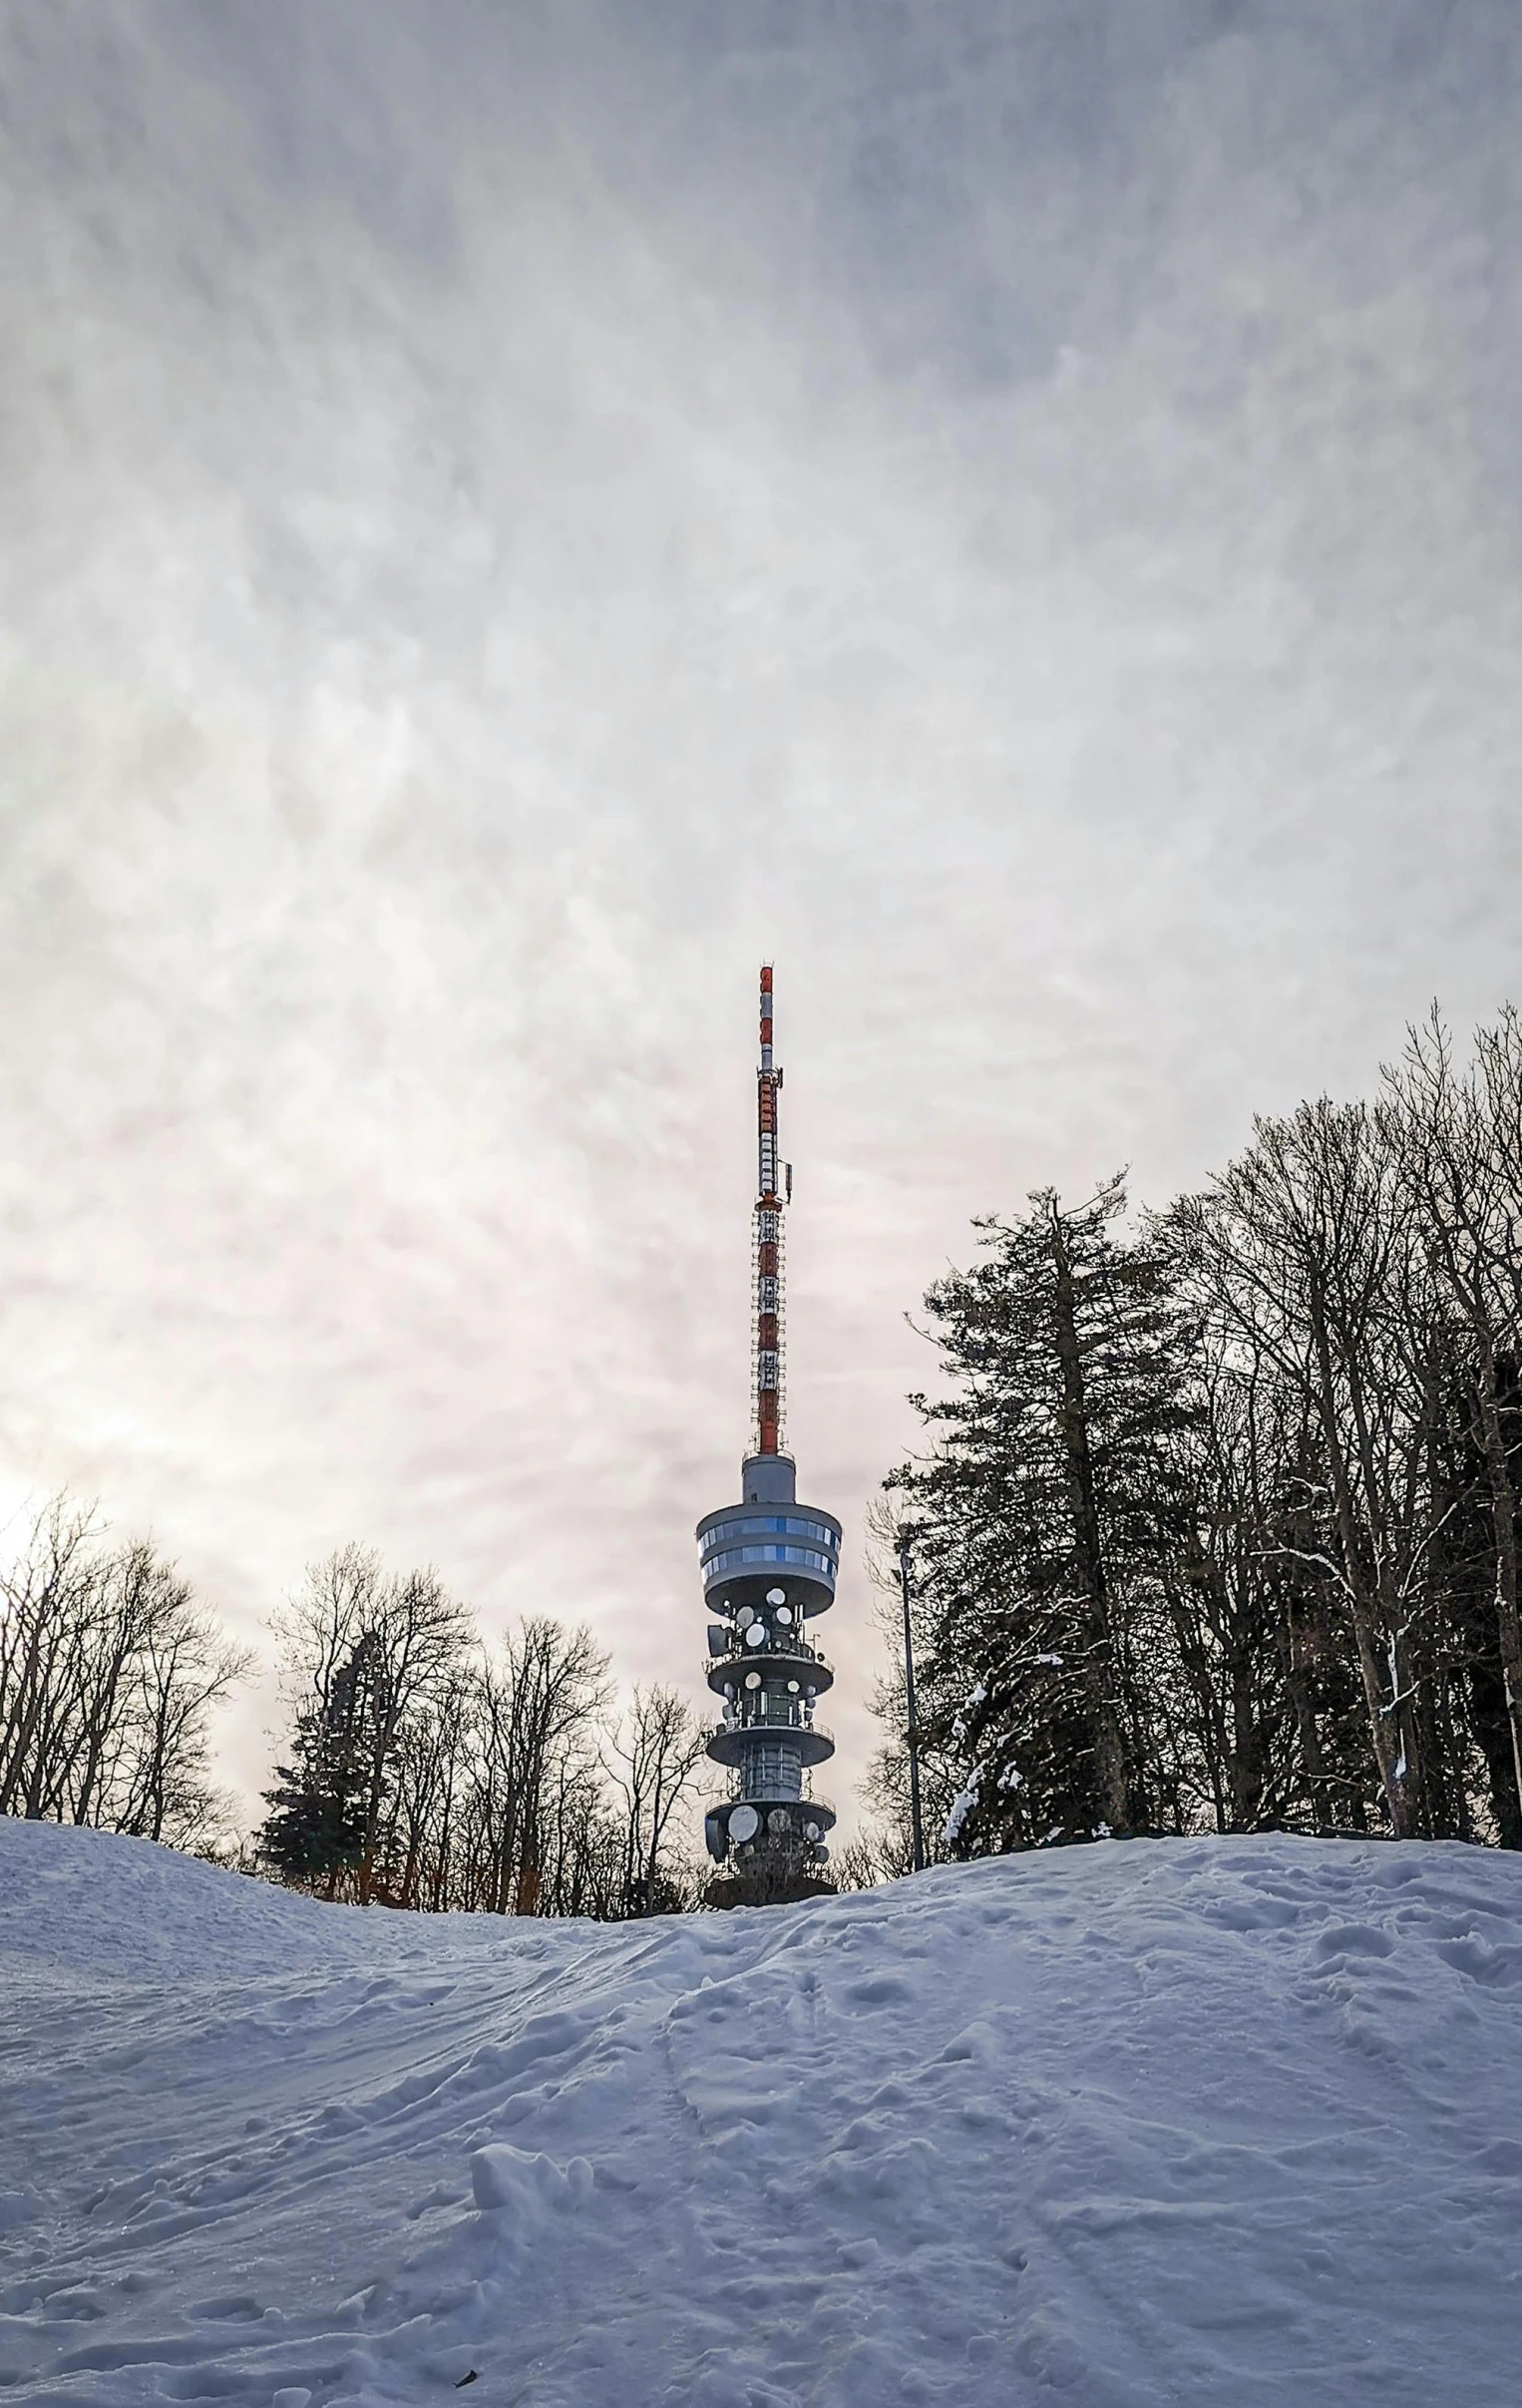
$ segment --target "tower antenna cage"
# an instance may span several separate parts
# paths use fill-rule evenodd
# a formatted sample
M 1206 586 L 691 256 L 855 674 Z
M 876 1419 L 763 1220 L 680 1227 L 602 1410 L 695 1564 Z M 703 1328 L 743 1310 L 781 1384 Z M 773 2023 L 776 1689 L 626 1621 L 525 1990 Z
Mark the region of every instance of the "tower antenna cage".
M 759 1201 L 754 1214 L 755 1231 L 752 1248 L 751 1311 L 751 1425 L 750 1450 L 753 1455 L 766 1451 L 786 1453 L 787 1392 L 786 1217 L 782 1210 L 767 1211 Z M 768 1350 L 775 1358 L 775 1419 L 770 1428 L 775 1444 L 768 1449 L 762 1418 L 763 1357 Z M 769 1310 L 776 1325 L 770 1350 L 763 1348 L 763 1313 Z M 769 1242 L 775 1247 L 776 1268 L 774 1277 L 763 1272 L 764 1246 Z M 769 1225 L 775 1228 L 775 1237 L 768 1242 L 762 1231 Z

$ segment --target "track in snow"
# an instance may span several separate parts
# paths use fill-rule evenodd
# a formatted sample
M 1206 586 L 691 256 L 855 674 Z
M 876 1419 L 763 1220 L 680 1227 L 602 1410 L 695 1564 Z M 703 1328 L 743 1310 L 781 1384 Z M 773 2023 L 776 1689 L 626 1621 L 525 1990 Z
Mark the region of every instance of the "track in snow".
M 291 2408 L 443 2400 L 474 2367 L 473 2408 L 884 2408 L 903 2401 L 1007 2408 L 1065 2398 L 1083 2408 L 1335 2408 L 1367 2398 L 1387 2408 L 1486 2407 L 1516 2398 L 1522 2278 L 1522 1862 L 1463 1848 L 1254 1839 L 1112 1845 L 951 1869 L 839 1901 L 614 1928 L 327 1909 L 131 1840 L 0 1820 L 0 2379 L 6 2398 L 86 2404 L 218 2400 Z

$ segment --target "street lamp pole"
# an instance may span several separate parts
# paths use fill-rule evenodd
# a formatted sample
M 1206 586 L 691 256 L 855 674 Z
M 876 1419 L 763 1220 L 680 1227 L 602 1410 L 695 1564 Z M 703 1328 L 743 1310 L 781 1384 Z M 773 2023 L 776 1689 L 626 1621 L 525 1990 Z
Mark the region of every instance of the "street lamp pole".
M 913 1869 L 918 1872 L 926 1867 L 920 1776 L 919 1739 L 916 1704 L 912 1625 L 910 1561 L 912 1538 L 910 1530 L 904 1526 L 899 1533 L 898 1550 L 903 1608 L 908 1751 L 909 1755 L 913 1854 Z

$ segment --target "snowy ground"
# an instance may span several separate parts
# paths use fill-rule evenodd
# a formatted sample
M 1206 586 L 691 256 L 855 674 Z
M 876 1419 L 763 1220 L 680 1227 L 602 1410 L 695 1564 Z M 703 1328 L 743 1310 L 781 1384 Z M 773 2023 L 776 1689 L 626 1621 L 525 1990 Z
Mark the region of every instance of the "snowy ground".
M 472 2403 L 530 2408 L 883 2408 L 910 2400 L 1007 2408 L 1056 2396 L 1087 2408 L 1501 2404 L 1522 2388 L 1522 1862 L 1462 1849 L 1254 1840 L 1117 1845 L 955 1869 L 845 1900 L 613 1929 L 326 1910 L 137 1842 L 0 1820 L 0 2383 L 8 2400 L 320 2404 L 441 2400 L 475 2368 Z

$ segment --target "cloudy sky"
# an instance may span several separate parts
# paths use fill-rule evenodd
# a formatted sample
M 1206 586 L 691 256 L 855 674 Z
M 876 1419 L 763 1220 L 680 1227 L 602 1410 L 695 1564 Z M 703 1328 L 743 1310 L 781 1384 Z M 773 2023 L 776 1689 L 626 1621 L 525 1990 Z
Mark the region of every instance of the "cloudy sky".
M 1517 993 L 1522 841 L 1522 22 L 1513 0 L 10 0 L 0 10 L 0 763 L 5 1040 L 0 1056 L 0 1503 L 69 1485 L 164 1544 L 248 1637 L 312 1558 L 352 1536 L 440 1569 L 494 1629 L 529 1607 L 591 1621 L 622 1674 L 694 1681 L 702 1627 L 690 1525 L 735 1492 L 746 1408 L 754 970 L 776 959 L 792 1214 L 791 1428 L 804 1494 L 845 1514 L 851 1569 L 832 1628 L 842 1804 L 872 1742 L 864 1505 L 913 1432 L 902 1398 L 931 1368 L 903 1317 L 983 1211 L 1129 1163 L 1154 1201 L 1222 1162 L 1259 1110 L 1361 1087 L 1435 993 L 1462 1024 Z M 251 1793 L 266 1764 L 267 1684 L 228 1718 L 229 1764 Z

